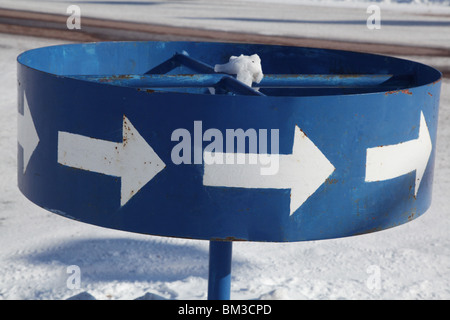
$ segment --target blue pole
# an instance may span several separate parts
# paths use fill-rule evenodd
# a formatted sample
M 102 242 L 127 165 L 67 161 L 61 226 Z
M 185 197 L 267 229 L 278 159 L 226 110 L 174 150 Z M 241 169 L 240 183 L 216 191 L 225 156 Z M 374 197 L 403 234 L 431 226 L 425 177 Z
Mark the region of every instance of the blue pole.
M 230 300 L 231 271 L 232 255 L 232 241 L 210 241 L 209 264 L 208 294 L 208 300 Z

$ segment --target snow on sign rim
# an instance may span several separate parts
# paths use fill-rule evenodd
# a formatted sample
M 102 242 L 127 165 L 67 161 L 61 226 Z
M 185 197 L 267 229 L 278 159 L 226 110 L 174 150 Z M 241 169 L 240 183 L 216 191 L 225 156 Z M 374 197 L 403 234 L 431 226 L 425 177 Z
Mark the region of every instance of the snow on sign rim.
M 23 53 L 19 58 L 18 75 L 25 97 L 19 101 L 19 154 L 18 185 L 23 194 L 34 203 L 53 212 L 84 222 L 109 228 L 146 234 L 210 240 L 301 241 L 343 237 L 386 229 L 410 221 L 426 212 L 431 203 L 440 83 L 440 72 L 425 65 L 402 59 L 346 51 L 280 46 L 222 43 L 171 42 L 106 42 L 78 45 L 45 47 Z M 256 53 L 260 57 L 264 78 L 257 84 L 259 91 L 236 80 L 233 75 L 216 73 L 212 65 L 222 65 L 240 53 L 249 56 Z M 231 164 L 231 158 L 244 162 Z M 63 65 L 68 58 L 75 63 Z M 24 138 L 26 131 L 34 138 Z

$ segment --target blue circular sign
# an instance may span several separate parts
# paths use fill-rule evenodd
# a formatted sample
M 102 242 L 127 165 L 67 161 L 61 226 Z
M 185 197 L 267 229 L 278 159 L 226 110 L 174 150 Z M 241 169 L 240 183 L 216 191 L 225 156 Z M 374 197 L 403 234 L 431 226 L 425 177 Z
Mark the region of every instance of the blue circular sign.
M 213 240 L 298 241 L 344 237 L 386 229 L 409 221 L 423 214 L 431 203 L 441 73 L 431 67 L 410 61 L 384 56 L 343 51 L 307 48 L 245 44 L 178 42 L 105 42 L 46 47 L 27 51 L 18 57 L 19 104 L 18 109 L 18 182 L 21 192 L 34 203 L 52 212 L 84 222 L 105 227 L 146 234 Z M 264 77 L 257 90 L 241 83 L 231 75 L 215 73 L 213 67 L 241 54 L 260 56 Z

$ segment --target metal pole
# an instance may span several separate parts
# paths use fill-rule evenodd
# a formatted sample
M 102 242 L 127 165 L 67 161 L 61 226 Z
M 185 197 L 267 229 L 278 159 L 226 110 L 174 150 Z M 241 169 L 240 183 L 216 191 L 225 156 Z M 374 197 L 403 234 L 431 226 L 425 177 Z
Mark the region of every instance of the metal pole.
M 208 296 L 208 300 L 230 300 L 231 271 L 232 255 L 232 241 L 210 241 L 209 262 Z
M 215 73 L 203 74 L 174 75 L 160 74 L 134 74 L 112 75 L 67 75 L 66 77 L 95 82 L 109 84 L 132 87 L 155 88 L 196 87 L 211 87 L 221 84 L 226 84 L 242 91 L 251 89 L 230 75 Z M 404 86 L 411 82 L 410 78 L 405 77 L 398 79 L 393 78 L 392 74 L 355 74 L 351 75 L 337 74 L 265 74 L 263 80 L 254 86 L 265 88 L 297 88 L 320 87 L 330 88 L 331 87 L 342 87 L 351 88 L 380 86 L 385 87 L 400 86 Z

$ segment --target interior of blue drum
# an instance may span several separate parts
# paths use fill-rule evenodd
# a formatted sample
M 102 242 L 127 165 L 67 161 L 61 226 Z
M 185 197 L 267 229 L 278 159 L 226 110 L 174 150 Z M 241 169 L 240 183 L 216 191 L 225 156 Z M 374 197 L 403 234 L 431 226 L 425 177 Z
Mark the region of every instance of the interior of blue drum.
M 18 62 L 35 69 L 57 75 L 61 75 L 108 84 L 134 87 L 138 89 L 182 92 L 200 94 L 212 94 L 210 84 L 189 86 L 177 84 L 177 77 L 172 75 L 195 75 L 209 74 L 214 65 L 226 63 L 233 56 L 258 54 L 261 59 L 262 70 L 267 80 L 272 76 L 280 79 L 288 75 L 292 77 L 300 77 L 304 80 L 297 86 L 284 86 L 282 82 L 278 85 L 267 86 L 261 85 L 257 94 L 271 96 L 312 96 L 354 94 L 391 91 L 422 86 L 438 80 L 441 76 L 440 72 L 428 66 L 410 61 L 386 56 L 346 51 L 285 46 L 278 46 L 251 44 L 195 42 L 98 42 L 100 43 L 73 44 L 40 48 L 26 52 L 18 57 Z M 254 94 L 248 90 L 243 90 L 228 75 L 228 85 L 223 81 L 217 85 L 214 94 Z M 161 87 L 157 86 L 154 81 L 163 78 L 167 80 L 168 74 L 172 76 L 172 84 Z M 358 79 L 359 75 L 377 78 L 377 82 L 361 84 Z M 324 79 L 319 85 L 308 83 L 308 77 Z M 136 81 L 142 75 L 147 75 L 153 85 L 149 86 L 149 82 Z

